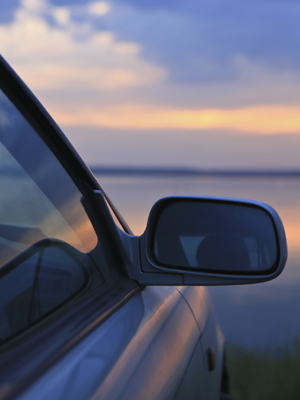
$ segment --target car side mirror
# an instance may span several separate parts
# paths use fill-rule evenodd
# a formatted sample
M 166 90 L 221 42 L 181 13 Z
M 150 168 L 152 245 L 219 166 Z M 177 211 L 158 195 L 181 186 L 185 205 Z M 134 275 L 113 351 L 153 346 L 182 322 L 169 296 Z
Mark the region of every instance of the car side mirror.
M 146 230 L 140 239 L 141 267 L 141 276 L 140 281 L 144 281 L 148 284 L 168 284 L 167 274 L 170 281 L 174 280 L 174 284 L 211 285 L 260 282 L 272 279 L 282 272 L 287 258 L 287 246 L 283 225 L 276 211 L 268 205 L 254 201 L 234 199 L 194 197 L 169 197 L 160 200 L 154 205 L 150 213 Z M 177 278 L 181 275 L 181 281 Z

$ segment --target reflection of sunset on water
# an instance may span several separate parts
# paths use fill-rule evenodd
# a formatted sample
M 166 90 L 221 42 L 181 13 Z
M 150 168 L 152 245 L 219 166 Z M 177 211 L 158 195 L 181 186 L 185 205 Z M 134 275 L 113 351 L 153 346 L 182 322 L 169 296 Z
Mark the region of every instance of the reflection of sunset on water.
M 300 206 L 297 210 L 297 213 L 285 213 L 286 210 L 279 211 L 282 221 L 284 225 L 287 241 L 288 247 L 288 252 L 289 256 L 293 257 L 297 256 L 300 260 Z
M 146 212 L 136 211 L 132 210 L 131 214 L 129 215 L 128 216 L 130 223 L 130 227 L 135 235 L 142 235 L 145 230 L 147 222 L 148 215 L 146 215 Z
M 280 215 L 281 218 L 284 225 L 288 246 L 288 251 L 289 257 L 296 257 L 300 259 L 300 205 L 297 210 L 298 214 L 294 214 L 293 212 L 286 212 L 287 210 L 276 209 Z M 135 235 L 142 235 L 146 227 L 147 219 L 146 210 L 143 214 L 141 211 L 137 212 L 133 209 L 128 218 L 130 222 L 130 226 Z

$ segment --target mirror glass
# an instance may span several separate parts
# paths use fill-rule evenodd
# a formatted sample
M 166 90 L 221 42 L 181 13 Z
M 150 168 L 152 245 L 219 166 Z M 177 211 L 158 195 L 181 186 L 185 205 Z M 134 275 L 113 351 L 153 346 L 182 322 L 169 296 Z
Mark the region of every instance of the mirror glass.
M 155 263 L 168 267 L 183 268 L 194 270 L 198 269 L 202 271 L 215 271 L 237 273 L 262 273 L 272 269 L 276 262 L 277 256 L 277 243 L 274 226 L 271 217 L 265 210 L 255 206 L 239 203 L 197 199 L 176 199 L 163 207 L 159 214 L 152 238 L 150 250 Z

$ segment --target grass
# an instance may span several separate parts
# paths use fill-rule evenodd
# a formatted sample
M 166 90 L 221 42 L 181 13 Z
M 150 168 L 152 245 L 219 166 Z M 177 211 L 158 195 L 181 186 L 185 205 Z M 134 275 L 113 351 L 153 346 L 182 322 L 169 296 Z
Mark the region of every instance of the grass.
M 296 400 L 300 400 L 300 339 L 295 339 L 283 346 L 276 348 L 264 350 L 250 350 L 231 344 L 227 344 L 227 358 L 229 367 L 230 377 L 231 394 L 235 400 Z

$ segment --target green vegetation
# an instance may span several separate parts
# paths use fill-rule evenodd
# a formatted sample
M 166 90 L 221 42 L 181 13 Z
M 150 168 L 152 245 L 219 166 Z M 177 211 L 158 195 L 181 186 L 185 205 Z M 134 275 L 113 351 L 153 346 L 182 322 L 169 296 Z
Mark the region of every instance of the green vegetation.
M 227 344 L 227 356 L 231 381 L 230 380 L 231 394 L 235 400 L 300 400 L 300 339 L 296 339 L 283 346 L 277 348 L 264 350 L 251 350 L 236 346 L 232 344 Z

